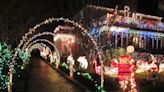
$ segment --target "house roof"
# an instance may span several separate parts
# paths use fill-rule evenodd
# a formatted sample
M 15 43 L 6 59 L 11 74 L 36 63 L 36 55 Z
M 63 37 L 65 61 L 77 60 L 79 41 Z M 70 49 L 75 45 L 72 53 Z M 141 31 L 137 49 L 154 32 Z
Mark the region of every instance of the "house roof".
M 122 26 L 127 27 L 139 29 L 148 30 L 163 32 L 164 32 L 164 23 L 161 22 L 162 17 L 155 16 L 143 14 L 142 13 L 131 13 L 129 8 L 129 11 L 127 11 L 127 5 L 126 7 L 126 11 L 124 7 L 124 10 L 117 10 L 114 8 L 109 8 L 98 6 L 90 5 L 88 5 L 82 9 L 79 13 L 74 16 L 73 20 L 74 20 L 81 23 L 83 26 L 89 29 L 90 28 L 92 23 L 95 22 L 101 26 L 102 23 L 106 21 L 107 15 L 108 14 L 114 15 L 113 14 L 113 12 L 116 10 L 118 12 L 118 16 L 120 16 L 120 20 L 119 20 L 115 23 L 113 24 L 117 26 Z M 129 18 L 125 18 L 125 12 L 128 13 L 130 13 Z M 132 17 L 133 15 L 134 14 L 137 19 L 134 20 Z M 141 18 L 138 18 L 139 17 Z

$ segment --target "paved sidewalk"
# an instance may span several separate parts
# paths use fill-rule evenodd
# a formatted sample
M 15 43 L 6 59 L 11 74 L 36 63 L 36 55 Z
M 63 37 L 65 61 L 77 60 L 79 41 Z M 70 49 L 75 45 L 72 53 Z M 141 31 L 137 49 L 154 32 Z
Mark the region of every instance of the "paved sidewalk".
M 68 80 L 76 85 L 82 89 L 82 92 L 90 92 L 92 91 L 88 90 L 88 88 L 82 84 L 79 83 L 76 79 L 72 78 L 68 75 L 62 71 L 58 69 L 54 68 L 56 67 L 54 66 L 50 64 L 49 64 L 52 68 L 56 70 L 64 77 Z
M 27 90 L 26 92 L 84 92 L 83 90 L 73 83 L 63 77 L 60 73 L 55 70 L 50 66 L 43 61 L 39 59 L 34 60 L 36 61 L 32 61 L 34 62 L 32 66 L 32 68 L 30 72 L 29 79 L 28 83 Z

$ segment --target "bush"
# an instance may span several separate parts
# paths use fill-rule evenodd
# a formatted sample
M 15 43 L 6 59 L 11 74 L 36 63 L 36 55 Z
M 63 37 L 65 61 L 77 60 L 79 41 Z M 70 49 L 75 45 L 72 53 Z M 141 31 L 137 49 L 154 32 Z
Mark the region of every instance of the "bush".
M 7 90 L 9 79 L 9 70 L 11 65 L 12 59 L 14 55 L 14 51 L 12 50 L 11 50 L 10 46 L 9 46 L 5 43 L 4 42 L 0 42 L 0 92 L 6 92 L 3 90 Z M 14 65 L 14 73 L 21 71 L 25 66 L 26 65 L 28 60 L 29 60 L 30 55 L 27 50 L 25 51 L 21 51 L 23 50 L 18 49 L 18 57 L 17 57 L 15 62 Z

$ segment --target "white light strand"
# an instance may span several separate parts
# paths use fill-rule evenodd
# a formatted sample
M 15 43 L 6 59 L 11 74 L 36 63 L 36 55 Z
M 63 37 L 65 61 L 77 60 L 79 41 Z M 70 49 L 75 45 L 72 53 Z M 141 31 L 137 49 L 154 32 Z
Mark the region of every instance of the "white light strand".
M 29 48 L 29 53 L 31 53 L 33 49 L 37 49 L 41 52 L 44 47 L 45 46 L 39 45 L 38 43 L 33 45 Z M 47 48 L 47 47 L 46 46 L 46 48 Z
M 54 47 L 55 51 L 57 52 L 57 56 L 60 62 L 60 56 L 59 52 L 57 48 L 53 43 L 46 39 L 37 39 L 35 40 L 28 44 L 30 45 L 27 46 L 27 50 L 28 49 L 33 45 L 39 42 L 39 43 L 42 42 L 46 42 Z
M 155 16 L 143 14 L 141 13 L 136 13 L 135 12 L 136 16 L 143 17 L 151 19 L 154 19 L 160 21 L 162 20 L 162 17 Z M 88 4 L 87 8 L 93 8 L 101 10 L 99 9 L 104 10 L 106 10 L 112 13 L 114 10 L 113 8 L 108 8 L 99 6 L 89 5 Z M 125 8 L 124 10 L 120 10 L 117 12 L 121 13 L 125 13 L 126 12 Z M 126 5 L 125 7 L 127 7 Z M 129 13 L 130 13 L 130 12 L 129 11 Z M 134 14 L 134 13 L 133 12 L 133 14 Z
M 29 32 L 25 33 L 25 34 L 20 41 L 20 42 L 16 49 L 15 48 L 14 58 L 13 56 L 10 68 L 10 72 L 9 75 L 10 73 L 10 78 L 8 88 L 8 92 L 12 92 L 12 84 L 13 74 L 14 66 L 13 66 L 15 62 L 15 60 L 17 56 L 18 50 L 24 43 L 28 38 L 29 35 L 33 35 L 31 34 L 36 31 L 36 29 L 43 25 L 51 23 L 55 21 L 58 22 L 58 21 L 62 21 L 66 23 L 70 23 L 75 26 L 78 27 L 86 33 L 89 38 L 90 38 L 94 45 L 98 53 L 98 56 L 102 65 L 103 68 L 103 63 L 100 52 L 98 48 L 98 46 L 96 42 L 95 40 L 94 42 L 94 40 L 87 31 L 87 30 L 77 23 L 68 19 L 60 18 L 50 18 L 48 19 L 47 19 L 44 21 L 38 24 L 32 28 L 29 29 Z M 102 73 L 101 81 L 104 81 L 103 76 L 103 75 Z M 101 82 L 101 85 L 103 85 L 103 82 Z
M 55 34 L 51 32 L 42 32 L 44 33 L 39 33 L 33 36 L 28 40 L 27 39 L 26 44 L 25 42 L 22 48 L 23 52 L 24 51 L 26 47 L 30 42 L 38 37 L 46 35 L 50 35 L 54 36 Z
M 36 43 L 34 44 L 30 47 L 28 48 L 30 53 L 31 53 L 33 49 L 37 49 L 38 47 L 39 51 L 43 50 L 41 49 L 45 47 L 48 48 L 48 49 L 51 53 L 51 50 L 46 44 L 42 43 Z
M 53 43 L 46 39 L 37 39 L 29 43 L 25 49 L 27 48 L 28 49 L 34 44 L 38 43 L 39 42 L 46 42 L 56 48 L 56 47 Z

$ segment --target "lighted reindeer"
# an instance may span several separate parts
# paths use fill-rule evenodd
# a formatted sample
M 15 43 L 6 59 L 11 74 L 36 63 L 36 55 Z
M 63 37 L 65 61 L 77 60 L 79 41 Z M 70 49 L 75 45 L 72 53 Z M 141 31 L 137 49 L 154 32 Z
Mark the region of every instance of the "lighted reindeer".
M 157 59 L 153 56 L 155 55 L 150 54 L 151 63 L 149 62 L 145 62 L 144 60 L 140 59 L 137 61 L 137 65 L 138 69 L 136 71 L 137 73 L 149 71 L 154 72 L 154 71 L 158 71 L 158 68 L 156 64 L 157 63 Z

